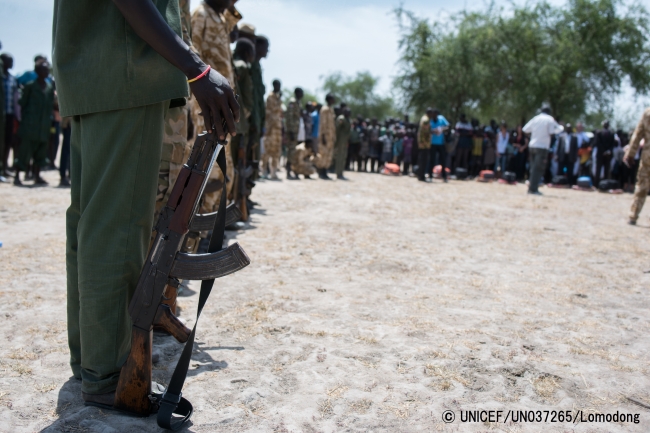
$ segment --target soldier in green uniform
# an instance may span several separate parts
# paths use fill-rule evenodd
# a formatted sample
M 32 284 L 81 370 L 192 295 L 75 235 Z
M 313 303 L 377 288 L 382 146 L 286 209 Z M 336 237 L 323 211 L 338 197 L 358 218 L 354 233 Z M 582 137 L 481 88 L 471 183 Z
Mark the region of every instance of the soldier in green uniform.
M 130 352 L 131 321 L 127 309 L 136 286 L 149 244 L 156 194 L 165 116 L 171 101 L 188 97 L 188 85 L 201 106 L 205 122 L 222 140 L 228 131 L 234 134 L 239 111 L 234 95 L 226 79 L 203 63 L 182 40 L 178 0 L 116 0 L 110 1 L 54 0 L 53 47 L 54 68 L 62 116 L 72 116 L 71 159 L 71 204 L 66 215 L 67 245 L 66 249 L 68 330 L 70 363 L 74 377 L 81 380 L 82 397 L 87 404 L 112 405 L 121 367 Z M 222 128 L 222 115 L 228 127 Z
M 254 104 L 254 98 L 253 83 L 251 69 L 251 64 L 255 58 L 255 49 L 253 43 L 249 40 L 241 37 L 237 42 L 233 58 L 236 78 L 236 84 L 242 111 L 241 120 L 237 126 L 238 135 L 232 139 L 232 148 L 234 164 L 237 169 L 237 180 L 234 186 L 235 195 L 234 199 L 237 205 L 243 214 L 243 219 L 247 221 L 247 188 L 243 188 L 241 176 L 245 173 L 246 165 L 246 157 L 250 142 L 250 136 L 252 112 Z
M 48 63 L 42 62 L 36 66 L 35 71 L 37 75 L 37 79 L 25 85 L 20 101 L 22 117 L 18 134 L 21 141 L 17 157 L 14 163 L 15 171 L 14 185 L 22 186 L 19 176 L 21 171 L 27 171 L 29 164 L 33 159 L 34 185 L 47 185 L 46 181 L 40 177 L 40 170 L 49 164 L 47 155 L 55 96 L 53 85 L 46 80 L 50 73 L 50 67 Z
M 336 123 L 336 139 L 334 151 L 335 153 L 335 169 L 338 180 L 347 180 L 343 175 L 343 171 L 345 167 L 346 160 L 348 152 L 348 148 L 351 129 L 350 117 L 351 111 L 348 107 L 345 107 L 342 114 L 338 116 Z
M 296 88 L 294 91 L 294 97 L 292 97 L 287 107 L 285 115 L 285 127 L 288 138 L 287 147 L 287 164 L 286 168 L 287 172 L 287 178 L 289 179 L 293 177 L 291 173 L 291 162 L 293 159 L 293 153 L 298 143 L 297 139 L 300 127 L 301 111 L 301 101 L 304 95 L 304 92 L 302 88 Z
M 251 65 L 251 74 L 253 85 L 253 107 L 251 116 L 250 135 L 251 148 L 249 149 L 248 160 L 260 161 L 260 143 L 263 132 L 265 128 L 265 111 L 266 113 L 265 100 L 266 88 L 264 84 L 262 67 L 260 61 L 268 56 L 269 47 L 269 43 L 267 38 L 263 36 L 256 36 L 255 43 L 255 50 L 256 56 L 255 60 Z M 258 175 L 257 171 L 254 176 Z

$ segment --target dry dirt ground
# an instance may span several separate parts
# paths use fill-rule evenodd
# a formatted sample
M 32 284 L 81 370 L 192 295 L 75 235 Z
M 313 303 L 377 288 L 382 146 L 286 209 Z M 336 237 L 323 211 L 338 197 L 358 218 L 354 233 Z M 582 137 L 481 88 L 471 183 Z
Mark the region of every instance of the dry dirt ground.
M 183 393 L 197 409 L 188 432 L 650 432 L 650 409 L 632 402 L 650 405 L 649 229 L 647 211 L 636 228 L 625 224 L 632 196 L 545 189 L 545 197 L 527 197 L 525 187 L 465 182 L 423 184 L 406 177 L 394 178 L 368 174 L 350 174 L 350 182 L 296 181 L 260 182 L 253 197 L 261 205 L 253 214 L 249 229 L 229 236 L 242 244 L 253 262 L 246 270 L 218 282 L 200 322 L 192 367 Z M 64 218 L 69 191 L 56 188 L 17 188 L 4 184 L 0 186 L 0 273 L 4 282 L 0 295 L 0 366 L 0 430 L 14 432 L 157 432 L 155 419 L 134 419 L 83 406 L 79 386 L 68 370 L 65 324 Z M 639 423 L 460 423 L 460 410 L 545 410 L 582 411 L 584 418 L 596 413 L 640 414 Z M 166 383 L 182 347 L 169 337 L 154 338 L 163 360 L 154 370 L 154 379 Z M 192 325 L 198 294 L 181 298 L 182 316 Z M 452 409 L 457 419 L 451 424 L 442 423 L 441 414 Z M 55 172 L 47 175 L 55 183 Z

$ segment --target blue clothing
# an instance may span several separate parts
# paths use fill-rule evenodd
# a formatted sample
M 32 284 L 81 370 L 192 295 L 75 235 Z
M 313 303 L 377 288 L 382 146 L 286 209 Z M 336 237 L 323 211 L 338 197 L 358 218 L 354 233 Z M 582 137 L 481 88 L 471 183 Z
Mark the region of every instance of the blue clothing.
M 3 101 L 5 109 L 5 114 L 11 115 L 15 114 L 15 102 L 14 98 L 18 91 L 18 86 L 16 78 L 12 75 L 8 73 L 4 78 L 3 83 L 4 87 L 5 101 Z
M 403 151 L 403 139 L 399 139 L 393 143 L 393 156 L 395 157 L 399 157 L 402 155 Z
M 22 86 L 23 86 L 30 82 L 34 81 L 38 78 L 37 73 L 33 70 L 29 71 L 27 71 L 22 74 L 18 77 L 16 79 L 18 83 Z M 50 76 L 49 75 L 46 79 L 47 83 L 51 83 L 52 81 Z
M 436 128 L 449 126 L 449 123 L 444 116 L 438 114 L 437 121 L 430 121 L 431 129 L 435 130 Z M 445 139 L 444 132 L 440 134 L 436 134 L 432 131 L 431 142 L 432 145 L 445 145 Z
M 317 139 L 319 134 L 319 115 L 318 111 L 315 111 L 311 113 L 312 122 L 312 135 L 311 133 L 312 138 L 313 138 Z

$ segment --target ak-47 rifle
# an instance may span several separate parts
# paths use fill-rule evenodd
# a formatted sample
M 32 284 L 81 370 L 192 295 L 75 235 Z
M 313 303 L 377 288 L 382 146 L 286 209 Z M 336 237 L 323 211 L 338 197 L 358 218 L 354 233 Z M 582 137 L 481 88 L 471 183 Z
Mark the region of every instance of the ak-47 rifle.
M 180 395 L 191 357 L 196 324 L 214 283 L 214 279 L 234 273 L 249 265 L 250 261 L 243 249 L 236 243 L 226 249 L 222 247 L 227 214 L 225 184 L 222 188 L 222 198 L 218 212 L 214 215 L 195 218 L 209 174 L 216 160 L 221 170 L 226 173 L 225 143 L 217 140 L 213 135 L 204 133 L 197 138 L 188 161 L 181 171 L 166 206 L 161 212 L 155 229 L 157 233 L 142 270 L 136 290 L 129 307 L 129 311 L 132 321 L 132 344 L 129 356 L 121 371 L 114 403 L 114 409 L 145 417 L 158 411 L 158 423 L 160 427 L 176 430 L 192 415 L 192 405 Z M 154 324 L 164 328 L 182 342 L 187 342 L 167 389 L 163 395 L 152 393 L 152 331 Z M 163 293 L 175 292 L 180 279 L 185 280 L 203 280 L 194 330 L 189 331 L 172 313 Z M 208 219 L 214 222 L 213 234 L 207 254 L 196 255 L 180 252 L 185 238 L 190 228 L 203 227 Z M 174 413 L 180 416 L 180 422 L 172 423 Z

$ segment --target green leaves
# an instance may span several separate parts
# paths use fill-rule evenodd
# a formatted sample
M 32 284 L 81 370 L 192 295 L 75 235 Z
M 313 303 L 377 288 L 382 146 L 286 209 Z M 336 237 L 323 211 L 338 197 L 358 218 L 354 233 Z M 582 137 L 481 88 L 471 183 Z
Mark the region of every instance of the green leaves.
M 536 113 L 543 104 L 549 104 L 558 118 L 573 121 L 591 113 L 608 111 L 613 98 L 620 90 L 623 81 L 626 77 L 639 94 L 650 92 L 650 49 L 648 41 L 648 13 L 642 6 L 635 4 L 629 6 L 618 0 L 570 0 L 564 7 L 555 7 L 545 3 L 517 7 L 509 11 L 491 7 L 482 13 L 462 13 L 454 16 L 447 25 L 429 23 L 402 9 L 395 11 L 402 30 L 401 49 L 401 70 L 394 83 L 404 96 L 399 102 L 405 107 L 421 112 L 428 106 L 436 106 L 453 119 L 462 112 L 479 117 L 485 122 L 489 118 L 504 119 L 513 124 Z
M 346 76 L 339 72 L 337 72 L 324 77 L 323 88 L 324 92 L 334 94 L 339 102 L 345 102 L 351 110 L 353 117 L 359 115 L 365 118 L 371 118 L 375 117 L 380 120 L 395 114 L 392 99 L 379 96 L 376 92 L 376 88 L 378 83 L 378 78 L 373 76 L 368 72 L 358 72 L 355 77 Z

